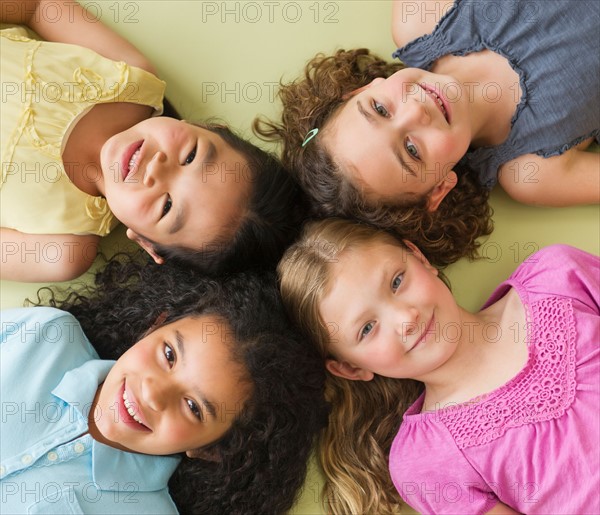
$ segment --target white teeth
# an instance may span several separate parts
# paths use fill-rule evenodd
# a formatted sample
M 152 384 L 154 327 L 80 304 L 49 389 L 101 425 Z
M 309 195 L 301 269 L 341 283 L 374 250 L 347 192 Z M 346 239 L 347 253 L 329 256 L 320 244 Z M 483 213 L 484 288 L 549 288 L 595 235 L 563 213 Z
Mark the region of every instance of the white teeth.
M 128 399 L 126 391 L 124 391 L 123 395 L 124 405 L 127 410 L 127 411 L 132 418 L 137 422 L 142 425 L 144 425 L 136 414 L 131 403 Z
M 447 113 L 442 100 L 441 99 L 435 92 L 432 91 L 430 92 L 434 99 L 436 101 L 440 108 L 443 114 L 447 121 Z
M 134 166 L 135 165 L 140 153 L 140 149 L 138 148 L 134 153 L 131 158 L 129 162 L 129 170 L 131 170 Z
M 448 114 L 445 107 L 443 102 L 440 96 L 434 91 L 424 87 L 425 86 L 421 86 L 425 92 L 427 94 L 436 102 L 440 109 L 443 115 L 447 122 L 448 122 Z

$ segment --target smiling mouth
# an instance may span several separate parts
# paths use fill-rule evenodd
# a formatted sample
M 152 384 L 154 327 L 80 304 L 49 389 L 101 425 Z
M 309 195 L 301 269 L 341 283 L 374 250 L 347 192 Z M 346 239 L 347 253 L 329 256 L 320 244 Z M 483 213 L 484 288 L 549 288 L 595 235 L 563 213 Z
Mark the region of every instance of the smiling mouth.
M 123 399 L 125 407 L 130 416 L 137 422 L 142 425 L 144 425 L 136 414 L 134 408 L 132 404 L 128 399 L 127 393 L 125 390 L 123 393 Z
M 144 141 L 140 141 L 135 143 L 128 147 L 127 151 L 123 157 L 122 163 L 123 171 L 123 180 L 125 181 L 129 175 L 133 172 L 137 170 L 137 165 L 141 152 L 141 148 Z
M 430 88 L 423 84 L 420 85 L 427 95 L 435 102 L 447 123 L 450 123 L 449 115 L 444 99 L 434 90 Z
M 433 328 L 435 318 L 433 314 L 428 324 L 423 331 L 417 340 L 413 345 L 408 351 L 409 352 L 411 351 L 420 345 L 426 338 L 428 334 L 432 331 L 432 326 Z
M 151 431 L 151 429 L 142 422 L 138 414 L 140 410 L 137 410 L 135 401 L 131 401 L 128 396 L 124 384 L 122 388 L 123 390 L 121 394 L 122 402 L 120 409 L 122 420 L 125 424 L 135 429 L 143 431 Z

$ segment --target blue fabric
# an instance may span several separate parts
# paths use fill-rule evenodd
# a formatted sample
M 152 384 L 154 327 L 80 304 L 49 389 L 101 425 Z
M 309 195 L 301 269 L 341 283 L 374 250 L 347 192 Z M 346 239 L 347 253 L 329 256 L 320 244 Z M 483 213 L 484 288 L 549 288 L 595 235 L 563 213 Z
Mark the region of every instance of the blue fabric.
M 100 360 L 75 319 L 69 314 L 53 308 L 27 308 L 3 311 L 0 315 L 0 397 L 2 408 L 0 451 L 0 465 L 1 513 L 44 513 L 48 514 L 91 513 L 99 514 L 154 513 L 159 514 L 178 513 L 168 493 L 167 482 L 181 460 L 175 456 L 159 457 L 121 451 L 97 442 L 88 433 L 87 415 L 98 386 L 103 381 L 115 362 Z
M 464 55 L 482 50 L 489 49 L 507 58 L 513 69 L 519 74 L 522 97 L 512 120 L 512 129 L 505 142 L 497 146 L 483 147 L 468 152 L 461 162 L 479 173 L 481 183 L 491 188 L 497 180 L 498 168 L 504 163 L 525 154 L 535 154 L 548 157 L 562 153 L 583 140 L 592 137 L 600 139 L 600 2 L 596 0 L 525 0 L 455 0 L 454 5 L 442 18 L 432 33 L 416 39 L 393 54 L 408 66 L 429 70 L 435 60 L 446 55 Z

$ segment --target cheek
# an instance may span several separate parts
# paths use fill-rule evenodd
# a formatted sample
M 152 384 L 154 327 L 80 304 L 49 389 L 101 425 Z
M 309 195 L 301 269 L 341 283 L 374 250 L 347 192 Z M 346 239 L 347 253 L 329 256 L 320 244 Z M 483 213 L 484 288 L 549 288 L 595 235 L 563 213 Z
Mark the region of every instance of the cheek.
M 395 352 L 394 348 L 385 342 L 373 342 L 376 344 L 365 347 L 365 350 L 362 355 L 362 362 L 374 368 L 381 368 L 389 365 Z
M 130 372 L 133 372 L 137 374 L 142 371 L 147 372 L 151 371 L 157 365 L 157 361 L 161 358 L 159 350 L 156 345 L 149 342 L 140 342 L 126 352 L 117 363 L 114 370 L 119 370 L 126 374 Z
M 169 420 L 164 426 L 164 431 L 163 436 L 166 441 L 170 441 L 177 445 L 185 445 L 185 442 L 192 440 L 198 436 L 198 429 L 190 427 L 190 424 L 178 417 Z
M 132 195 L 128 194 L 122 190 L 122 185 L 118 185 L 106 190 L 106 198 L 111 211 L 119 221 L 129 227 L 135 219 L 134 214 L 139 211 L 139 208 L 136 201 L 136 195 Z

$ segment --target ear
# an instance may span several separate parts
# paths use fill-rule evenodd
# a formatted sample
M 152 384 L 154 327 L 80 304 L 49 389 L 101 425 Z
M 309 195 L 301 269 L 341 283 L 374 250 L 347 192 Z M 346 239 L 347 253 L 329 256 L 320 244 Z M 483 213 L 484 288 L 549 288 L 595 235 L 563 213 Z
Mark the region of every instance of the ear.
M 131 240 L 135 242 L 145 250 L 154 260 L 158 264 L 164 264 L 164 259 L 155 252 L 153 244 L 151 243 L 145 238 L 141 236 L 131 229 L 128 228 L 126 232 L 127 237 Z
M 344 101 L 348 100 L 354 96 L 371 87 L 374 85 L 378 84 L 383 81 L 385 81 L 385 79 L 381 77 L 379 77 L 374 79 L 369 83 L 361 87 L 346 93 L 342 96 L 342 100 Z
M 430 264 L 429 260 L 425 256 L 415 244 L 407 240 L 402 240 L 406 246 L 417 259 L 423 263 L 425 267 L 433 272 L 436 276 L 439 274 L 439 270 Z
M 340 362 L 333 359 L 326 359 L 326 368 L 332 375 L 351 380 L 357 380 L 368 381 L 372 380 L 374 376 L 373 372 L 357 367 L 355 367 L 344 361 Z
M 451 170 L 433 189 L 428 196 L 427 209 L 431 212 L 437 210 L 440 204 L 445 197 L 457 184 L 458 178 L 455 172 Z
M 218 448 L 213 446 L 209 449 L 205 449 L 201 448 L 188 451 L 185 452 L 187 456 L 192 459 L 201 459 L 205 461 L 216 462 L 221 461 L 221 456 L 219 455 Z

